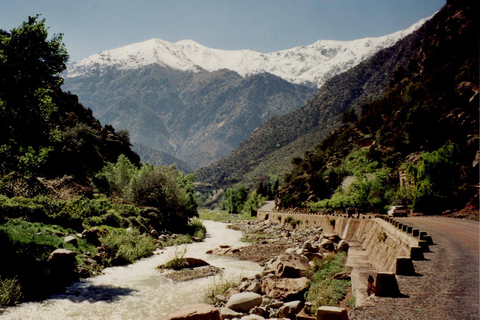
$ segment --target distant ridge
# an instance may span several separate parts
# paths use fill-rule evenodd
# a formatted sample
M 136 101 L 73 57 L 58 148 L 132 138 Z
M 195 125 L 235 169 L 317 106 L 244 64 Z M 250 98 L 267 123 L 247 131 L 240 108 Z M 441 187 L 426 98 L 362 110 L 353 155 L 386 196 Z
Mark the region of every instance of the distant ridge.
M 380 50 L 394 45 L 397 41 L 418 29 L 428 18 L 421 20 L 405 30 L 375 38 L 366 38 L 350 41 L 320 40 L 310 45 L 269 53 L 262 53 L 249 50 L 230 51 L 209 48 L 191 40 L 184 40 L 174 43 L 159 39 L 153 39 L 102 52 L 81 60 L 69 66 L 67 77 L 87 76 L 94 70 L 101 73 L 112 67 L 122 70 L 137 69 L 153 64 L 178 70 L 197 72 L 203 70 L 211 72 L 226 69 L 237 72 L 243 77 L 268 72 L 292 83 L 319 87 L 327 80 L 333 76 L 351 68 Z

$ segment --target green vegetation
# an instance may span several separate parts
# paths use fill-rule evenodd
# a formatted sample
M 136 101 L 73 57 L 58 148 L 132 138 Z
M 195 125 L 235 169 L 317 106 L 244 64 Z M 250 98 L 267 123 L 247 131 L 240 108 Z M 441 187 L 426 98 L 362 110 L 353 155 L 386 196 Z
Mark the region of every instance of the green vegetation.
M 12 306 L 21 302 L 23 298 L 20 285 L 18 279 L 15 278 L 11 279 L 6 279 L 2 280 L 0 277 L 0 308 L 10 306 Z
M 347 288 L 352 285 L 350 280 L 341 280 L 333 278 L 334 275 L 343 271 L 346 257 L 346 253 L 337 253 L 339 254 L 329 255 L 322 259 L 317 259 L 314 261 L 314 265 L 306 274 L 310 281 L 310 286 L 305 296 L 306 300 L 314 304 L 311 311 L 315 311 L 322 306 L 339 306 L 339 302 L 344 298 L 347 292 Z
M 127 264 L 150 255 L 158 247 L 153 237 L 163 230 L 183 232 L 185 235 L 161 242 L 161 246 L 192 242 L 192 236 L 205 237 L 205 227 L 197 220 L 190 220 L 198 214 L 194 194 L 194 175 L 185 175 L 173 167 L 155 167 L 140 164 L 140 159 L 131 149 L 129 134 L 124 129 L 116 132 L 111 125 L 102 126 L 92 115 L 92 111 L 83 107 L 76 96 L 61 90 L 62 80 L 61 73 L 65 70 L 68 57 L 60 34 L 49 38 L 45 21 L 36 16 L 9 32 L 0 30 L 0 246 L 3 250 L 0 268 L 0 306 L 16 304 L 23 298 L 28 301 L 44 298 L 73 281 L 96 273 L 106 266 Z M 60 264 L 54 259 L 50 259 L 51 253 L 60 247 L 74 252 Z M 71 244 L 65 242 L 65 236 L 73 237 Z
M 386 207 L 400 201 L 408 208 L 427 214 L 462 209 L 467 205 L 478 214 L 478 199 L 475 198 L 478 192 L 479 167 L 475 161 L 478 150 L 478 96 L 472 88 L 478 83 L 478 49 L 474 44 L 477 37 L 471 9 L 459 4 L 441 11 L 422 31 L 424 39 L 421 54 L 413 57 L 407 67 L 398 68 L 394 74 L 394 78 L 381 97 L 363 104 L 353 109 L 345 109 L 341 127 L 334 131 L 312 150 L 305 153 L 303 158 L 292 159 L 293 170 L 287 176 L 278 197 L 280 206 L 285 209 L 299 207 L 308 208 L 313 211 L 328 211 L 355 208 L 366 211 L 383 212 Z M 457 11 L 462 13 L 462 21 L 448 19 L 451 14 L 458 15 Z M 407 174 L 400 187 L 400 174 Z M 452 30 L 461 28 L 461 34 Z
M 356 306 L 356 299 L 357 298 L 354 297 L 350 298 L 346 300 L 345 301 L 345 305 L 350 308 L 355 308 Z
M 278 236 L 264 233 L 245 233 L 241 239 L 241 241 L 245 242 L 254 243 L 259 243 L 267 239 L 275 238 Z
M 240 284 L 240 277 L 237 279 L 228 279 L 224 277 L 223 272 L 219 277 L 215 277 L 211 286 L 206 289 L 204 295 L 203 299 L 205 303 L 210 304 L 216 304 L 217 301 L 216 296 L 221 295 L 225 296 L 228 290 L 228 289 L 236 287 Z
M 251 216 L 250 213 L 251 212 L 239 214 L 231 214 L 224 210 L 199 209 L 199 217 L 201 220 L 224 221 L 224 222 L 228 221 L 247 220 L 254 220 L 257 218 Z
M 158 267 L 158 269 L 162 270 L 167 269 L 177 270 L 181 269 L 184 265 L 186 260 L 184 257 L 186 252 L 186 247 L 184 246 L 181 250 L 177 245 L 174 252 L 172 257 L 164 264 Z
M 131 229 L 131 231 L 127 231 L 123 229 L 118 229 L 101 236 L 100 241 L 109 255 L 109 264 L 114 265 L 123 265 L 135 262 L 136 261 L 141 258 L 150 256 L 157 247 L 153 239 L 149 236 L 145 234 L 141 234 L 137 229 Z

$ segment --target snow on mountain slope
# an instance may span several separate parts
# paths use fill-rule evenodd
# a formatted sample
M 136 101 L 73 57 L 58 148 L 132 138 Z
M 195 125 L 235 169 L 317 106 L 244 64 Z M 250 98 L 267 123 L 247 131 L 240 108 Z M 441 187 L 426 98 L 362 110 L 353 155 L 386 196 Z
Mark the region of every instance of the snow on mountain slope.
M 190 40 L 185 40 L 174 43 L 158 39 L 154 39 L 99 53 L 86 58 L 72 64 L 68 68 L 67 77 L 86 76 L 94 70 L 101 71 L 112 66 L 121 69 L 132 69 L 139 68 L 153 64 L 169 67 L 179 70 L 197 72 L 202 69 L 209 71 L 228 69 L 236 72 L 243 76 L 261 73 L 270 73 L 280 77 L 292 83 L 299 84 L 313 85 L 319 87 L 330 78 L 353 67 L 382 49 L 392 46 L 395 42 L 416 30 L 429 18 L 421 20 L 405 30 L 377 38 L 367 38 L 349 41 L 320 40 L 311 45 L 305 46 L 269 53 L 261 53 L 249 50 L 230 51 L 209 48 Z

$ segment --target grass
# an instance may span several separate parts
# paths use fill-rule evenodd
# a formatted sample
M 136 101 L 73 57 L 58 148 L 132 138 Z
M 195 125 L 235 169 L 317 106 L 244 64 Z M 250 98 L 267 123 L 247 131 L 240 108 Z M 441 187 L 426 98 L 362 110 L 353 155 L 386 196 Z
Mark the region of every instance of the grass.
M 357 298 L 353 297 L 351 298 L 350 298 L 345 301 L 345 305 L 350 308 L 355 308 L 356 306 L 356 299 Z
M 255 243 L 261 242 L 266 239 L 277 238 L 277 237 L 278 236 L 269 234 L 263 233 L 246 233 L 241 239 L 242 242 Z
M 186 252 L 186 246 L 183 247 L 183 249 L 179 249 L 177 245 L 174 252 L 172 257 L 164 264 L 159 266 L 158 269 L 163 270 L 168 269 L 177 270 L 181 269 L 184 265 L 186 260 L 184 257 Z
M 225 210 L 217 210 L 203 209 L 199 209 L 199 218 L 202 220 L 208 220 L 224 222 L 228 221 L 249 220 L 256 220 L 256 217 L 252 217 L 249 213 L 234 214 L 230 214 Z
M 240 277 L 237 279 L 228 279 L 224 277 L 223 273 L 218 277 L 214 278 L 213 282 L 205 291 L 203 299 L 205 303 L 210 304 L 214 304 L 218 302 L 216 298 L 217 295 L 221 295 L 225 296 L 228 290 L 231 288 L 237 287 L 240 283 Z
M 310 281 L 309 289 L 305 296 L 307 301 L 313 303 L 312 312 L 322 306 L 339 306 L 340 301 L 344 298 L 347 292 L 347 288 L 351 286 L 351 280 L 340 280 L 332 278 L 334 275 L 343 271 L 346 255 L 345 253 L 339 253 L 337 254 L 332 254 L 323 259 L 318 259 L 314 261 L 314 265 L 306 274 Z

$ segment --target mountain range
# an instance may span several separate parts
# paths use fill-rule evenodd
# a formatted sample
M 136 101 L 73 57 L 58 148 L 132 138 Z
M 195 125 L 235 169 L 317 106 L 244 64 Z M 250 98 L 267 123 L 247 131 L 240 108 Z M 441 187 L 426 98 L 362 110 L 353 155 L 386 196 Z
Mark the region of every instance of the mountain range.
M 160 153 L 171 156 L 169 162 L 181 163 L 184 168 L 196 169 L 207 166 L 227 156 L 268 119 L 290 113 L 304 106 L 327 80 L 350 69 L 382 49 L 390 47 L 400 39 L 416 30 L 424 23 L 423 19 L 406 30 L 378 38 L 368 38 L 351 41 L 318 41 L 311 45 L 265 54 L 248 50 L 234 51 L 211 49 L 189 40 L 172 43 L 158 39 L 154 39 L 120 48 L 99 53 L 70 65 L 65 79 L 64 90 L 75 92 L 84 105 L 92 109 L 95 116 L 104 124 L 110 124 L 117 129 L 128 129 L 135 149 L 143 159 L 156 164 L 163 163 L 157 157 Z

